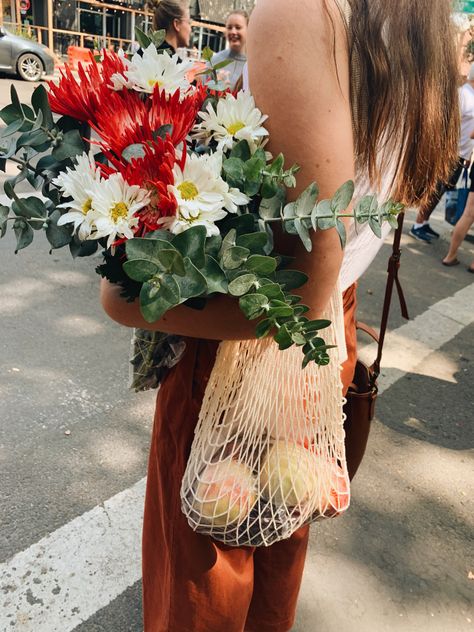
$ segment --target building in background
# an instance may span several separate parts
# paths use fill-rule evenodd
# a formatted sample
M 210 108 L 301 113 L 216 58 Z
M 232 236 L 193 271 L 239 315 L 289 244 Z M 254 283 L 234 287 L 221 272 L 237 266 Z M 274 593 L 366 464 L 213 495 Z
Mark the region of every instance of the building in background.
M 34 37 L 60 54 L 66 54 L 68 47 L 72 45 L 90 48 L 108 47 L 125 48 L 134 40 L 134 30 L 136 25 L 145 30 L 151 27 L 152 14 L 147 10 L 145 0 L 9 0 L 0 0 L 0 22 L 14 30 Z M 256 0 L 192 0 L 189 5 L 194 22 L 194 45 L 200 50 L 207 45 L 217 52 L 225 46 L 223 27 L 227 14 L 235 9 L 252 10 Z

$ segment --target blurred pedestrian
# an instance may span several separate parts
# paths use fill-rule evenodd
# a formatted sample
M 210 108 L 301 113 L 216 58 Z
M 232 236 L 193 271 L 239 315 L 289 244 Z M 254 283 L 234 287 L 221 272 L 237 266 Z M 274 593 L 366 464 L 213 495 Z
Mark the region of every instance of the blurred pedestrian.
M 188 48 L 190 44 L 191 34 L 191 20 L 188 0 L 153 0 L 148 4 L 153 7 L 154 13 L 153 26 L 155 30 L 166 30 L 166 35 L 164 41 L 159 48 L 166 50 L 172 54 L 176 53 L 178 48 Z
M 470 191 L 467 200 L 465 210 L 455 226 L 452 234 L 448 252 L 442 261 L 443 265 L 448 266 L 454 266 L 459 265 L 460 262 L 457 258 L 457 254 L 458 250 L 471 227 L 474 223 L 474 163 L 470 172 Z M 467 269 L 469 272 L 474 273 L 474 262 L 473 260 Z
M 461 116 L 461 124 L 459 146 L 458 152 L 459 156 L 458 160 L 453 169 L 451 176 L 447 182 L 440 182 L 435 192 L 427 204 L 419 209 L 415 222 L 409 232 L 410 235 L 416 239 L 429 243 L 434 239 L 439 238 L 439 234 L 430 227 L 429 219 L 433 211 L 436 207 L 445 191 L 454 189 L 462 172 L 463 168 L 469 166 L 471 157 L 474 147 L 474 140 L 471 135 L 474 131 L 474 63 L 471 66 L 467 81 L 459 90 L 459 101 Z
M 227 60 L 232 60 L 219 74 L 219 78 L 225 82 L 233 91 L 241 78 L 247 59 L 246 52 L 247 30 L 249 20 L 249 16 L 247 12 L 242 10 L 236 10 L 229 14 L 226 20 L 226 37 L 228 44 L 228 48 L 214 55 L 211 62 L 215 65 Z

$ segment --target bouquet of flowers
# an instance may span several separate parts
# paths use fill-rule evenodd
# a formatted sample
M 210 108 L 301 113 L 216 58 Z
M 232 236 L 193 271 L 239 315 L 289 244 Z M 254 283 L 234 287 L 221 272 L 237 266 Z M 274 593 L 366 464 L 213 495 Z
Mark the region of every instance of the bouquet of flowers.
M 293 292 L 308 280 L 304 274 L 291 268 L 291 259 L 274 252 L 272 227 L 276 222 L 283 230 L 300 238 L 307 249 L 311 249 L 310 230 L 336 229 L 344 245 L 345 233 L 342 217 L 351 216 L 357 223 L 368 222 L 377 234 L 384 219 L 395 225 L 400 206 L 389 201 L 381 205 L 371 195 L 360 200 L 348 211 L 354 188 L 352 181 L 342 185 L 331 200 L 318 200 L 318 186 L 312 183 L 294 202 L 286 203 L 286 190 L 296 185 L 297 166 L 286 166 L 283 154 L 274 158 L 264 150 L 268 140 L 265 119 L 248 91 L 230 92 L 217 76 L 227 62 L 212 67 L 210 50 L 205 50 L 207 83 L 193 82 L 193 63 L 159 49 L 165 33 L 146 34 L 136 30 L 142 49 L 131 57 L 106 51 L 79 69 L 77 78 L 66 66 L 57 85 L 35 88 L 30 105 L 21 103 L 13 86 L 10 105 L 0 111 L 5 126 L 0 133 L 0 169 L 8 159 L 18 164 L 19 174 L 4 183 L 10 206 L 0 206 L 0 237 L 11 223 L 17 239 L 17 251 L 28 246 L 39 231 L 44 233 L 51 249 L 68 247 L 73 257 L 89 256 L 103 248 L 103 259 L 97 273 L 119 285 L 124 298 L 138 301 L 145 321 L 152 323 L 181 303 L 200 310 L 215 294 L 233 295 L 247 318 L 257 320 L 255 349 L 238 352 L 259 361 L 275 362 L 274 350 L 291 350 L 290 357 L 303 367 L 328 365 L 334 340 L 324 340 L 319 332 L 330 327 L 330 320 L 309 320 L 304 314 L 309 310 Z M 327 512 L 311 489 L 295 495 L 298 473 L 293 467 L 309 462 L 297 452 L 310 449 L 315 461 L 330 464 L 326 487 L 340 475 L 346 484 L 344 454 L 333 449 L 324 457 L 321 431 L 304 422 L 288 444 L 288 432 L 261 424 L 258 437 L 247 434 L 253 410 L 237 405 L 229 394 L 215 415 L 212 427 L 203 429 L 206 448 L 185 478 L 183 507 L 193 514 L 192 526 L 230 542 L 266 543 L 288 535 L 288 510 L 300 520 Z M 158 386 L 161 375 L 181 357 L 184 346 L 178 337 L 143 331 L 136 333 L 133 360 L 136 390 Z M 290 503 L 271 472 L 278 471 L 283 444 L 290 445 L 284 458 L 292 464 L 287 486 L 296 502 Z M 265 515 L 264 505 L 274 507 L 265 538 L 242 526 L 252 514 Z M 298 395 L 303 416 L 316 404 L 309 388 L 317 385 L 306 378 L 306 387 Z M 20 198 L 14 187 L 25 178 L 40 194 Z M 245 392 L 244 373 L 238 375 L 231 392 Z M 223 441 L 213 444 L 212 437 L 217 432 Z M 230 351 L 223 342 L 222 357 Z M 254 481 L 258 471 L 261 490 Z

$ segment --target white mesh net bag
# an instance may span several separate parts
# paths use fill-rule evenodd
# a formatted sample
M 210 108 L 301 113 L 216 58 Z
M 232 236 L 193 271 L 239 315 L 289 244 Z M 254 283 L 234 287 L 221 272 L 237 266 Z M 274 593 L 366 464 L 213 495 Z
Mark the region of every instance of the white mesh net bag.
M 350 499 L 349 482 L 345 458 L 340 362 L 338 348 L 330 349 L 330 364 L 321 368 L 312 363 L 302 370 L 302 350 L 297 346 L 281 352 L 273 339 L 225 341 L 220 344 L 204 397 L 190 455 L 181 488 L 182 509 L 192 529 L 230 545 L 267 546 L 279 540 L 287 538 L 301 526 L 321 518 L 338 515 L 348 508 Z M 333 323 L 324 331 L 326 343 L 337 345 L 343 327 L 341 294 L 335 290 L 326 316 Z

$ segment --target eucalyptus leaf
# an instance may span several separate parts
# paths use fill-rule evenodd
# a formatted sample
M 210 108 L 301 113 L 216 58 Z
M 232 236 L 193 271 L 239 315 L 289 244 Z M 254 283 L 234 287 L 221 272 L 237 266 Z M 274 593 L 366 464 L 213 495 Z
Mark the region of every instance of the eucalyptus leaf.
M 352 200 L 354 193 L 354 183 L 351 179 L 342 185 L 336 192 L 331 201 L 331 209 L 337 213 L 346 210 L 349 206 Z
M 270 199 L 274 198 L 277 193 L 278 189 L 278 185 L 271 177 L 265 176 L 263 179 L 261 187 L 261 194 L 263 199 Z
M 238 246 L 234 246 L 224 251 L 222 258 L 223 267 L 230 270 L 234 270 L 242 266 L 242 264 L 246 262 L 250 254 L 250 250 L 246 248 Z
M 165 271 L 180 276 L 185 276 L 185 267 L 183 257 L 179 251 L 173 248 L 169 248 L 167 249 L 163 248 L 158 251 L 156 255 L 157 259 Z
M 230 177 L 234 180 L 239 181 L 243 180 L 244 176 L 244 162 L 239 158 L 229 158 L 223 161 L 223 170 L 225 175 Z
M 52 249 L 59 249 L 69 244 L 72 239 L 72 226 L 58 226 L 57 222 L 61 215 L 60 210 L 54 210 L 47 220 L 46 237 Z
M 312 243 L 310 235 L 309 230 L 302 219 L 298 217 L 294 220 L 294 224 L 300 238 L 305 248 L 308 252 L 312 252 Z
M 148 281 L 158 273 L 160 269 L 157 264 L 145 259 L 135 259 L 123 262 L 123 269 L 127 276 L 133 280 L 142 283 Z
M 263 219 L 268 219 L 277 218 L 281 216 L 282 207 L 284 202 L 285 198 L 284 192 L 278 187 L 276 195 L 269 198 L 264 198 L 261 202 L 259 208 L 259 216 Z
M 140 293 L 140 310 L 145 320 L 150 323 L 156 322 L 169 310 L 179 304 L 181 300 L 180 289 L 177 282 L 171 275 L 166 274 L 160 277 L 159 282 L 149 281 L 143 284 Z
M 186 299 L 197 297 L 207 293 L 208 287 L 205 276 L 202 273 L 193 263 L 189 257 L 185 257 L 184 260 L 185 276 L 178 276 L 174 277 L 177 284 L 178 284 L 182 301 Z
M 125 148 L 122 153 L 122 158 L 130 163 L 134 159 L 141 158 L 145 158 L 145 151 L 144 147 L 142 143 L 137 143 L 130 145 Z
M 247 260 L 245 264 L 246 269 L 260 275 L 264 276 L 272 274 L 276 270 L 277 262 L 275 258 L 273 257 L 261 255 L 251 255 Z
M 308 280 L 308 276 L 300 271 L 292 270 L 278 270 L 275 275 L 277 282 L 281 285 L 285 291 L 291 291 L 298 288 L 302 287 Z
M 159 267 L 161 266 L 157 256 L 159 251 L 163 249 L 168 249 L 171 247 L 168 241 L 157 239 L 135 238 L 126 241 L 125 246 L 126 254 L 129 261 L 137 259 L 150 261 Z
M 256 329 L 256 338 L 259 339 L 266 337 L 270 332 L 272 329 L 274 325 L 273 321 L 270 319 L 264 319 L 257 324 Z
M 237 237 L 237 245 L 246 248 L 253 254 L 262 254 L 268 242 L 268 237 L 266 233 L 258 232 L 256 233 L 252 233 L 241 235 Z
M 336 218 L 331 206 L 331 200 L 321 200 L 313 209 L 311 213 L 311 220 L 314 230 L 325 230 L 333 228 L 336 226 Z
M 135 27 L 135 37 L 137 41 L 142 49 L 146 49 L 152 42 L 151 38 L 142 30 L 138 27 Z
M 242 311 L 248 320 L 252 320 L 258 317 L 263 314 L 268 307 L 268 298 L 261 294 L 248 294 L 239 298 L 239 305 Z
M 232 296 L 240 297 L 249 292 L 255 286 L 257 281 L 257 277 L 253 274 L 245 274 L 236 278 L 229 284 L 228 288 L 229 292 Z
M 278 331 L 274 336 L 274 340 L 278 343 L 280 350 L 285 350 L 289 348 L 293 345 L 293 341 L 290 333 L 285 325 L 282 325 Z
M 22 128 L 23 124 L 23 119 L 15 119 L 5 127 L 0 129 L 0 138 L 5 138 L 17 132 Z
M 378 217 L 374 216 L 373 216 L 369 218 L 369 225 L 372 231 L 378 238 L 382 238 L 382 233 L 381 226 L 379 222 Z
M 206 238 L 205 249 L 205 253 L 217 259 L 222 246 L 222 239 L 221 235 L 213 235 Z
M 205 265 L 205 245 L 207 232 L 205 226 L 194 226 L 189 229 L 175 236 L 172 241 L 173 246 L 185 257 L 188 257 L 198 269 Z
M 27 247 L 32 243 L 34 234 L 33 230 L 29 224 L 25 220 L 21 219 L 14 220 L 13 227 L 14 231 L 17 241 L 16 247 L 15 254 L 20 250 Z
M 340 238 L 341 248 L 344 249 L 346 244 L 346 229 L 344 224 L 340 219 L 336 220 L 336 229 Z
M 269 299 L 284 301 L 285 300 L 285 296 L 279 284 L 270 282 L 270 283 L 265 285 L 258 288 L 258 292 L 264 295 Z
M 297 199 L 295 203 L 295 213 L 297 217 L 310 217 L 315 205 L 319 192 L 317 185 L 313 182 L 305 189 Z
M 165 124 L 161 126 L 157 129 L 157 130 L 153 132 L 153 137 L 155 141 L 158 137 L 159 138 L 165 139 L 167 135 L 168 136 L 172 136 L 171 135 L 173 131 L 173 125 L 171 124 Z
M 43 201 L 37 197 L 31 196 L 26 198 L 17 198 L 12 204 L 12 209 L 15 214 L 24 218 L 29 219 L 33 218 L 46 220 L 47 216 L 47 210 Z M 41 228 L 41 223 L 37 222 L 38 228 Z
M 155 46 L 158 50 L 161 45 L 162 45 L 165 40 L 166 36 L 166 30 L 164 29 L 160 29 L 151 33 L 151 41 Z
M 52 151 L 52 155 L 56 160 L 61 161 L 71 158 L 83 153 L 85 149 L 84 143 L 78 130 L 72 130 L 65 133 L 62 140 Z
M 200 270 L 206 279 L 207 287 L 207 292 L 211 294 L 215 293 L 228 294 L 228 282 L 224 272 L 215 258 L 206 254 L 206 261 L 204 266 Z
M 0 238 L 1 238 L 5 235 L 7 224 L 7 219 L 9 215 L 10 210 L 8 206 L 0 205 Z
M 36 129 L 38 130 L 23 132 L 17 140 L 17 148 L 26 147 L 30 147 L 41 148 L 45 145 L 49 146 L 50 142 L 49 136 L 41 129 Z
M 40 84 L 33 92 L 31 99 L 31 103 L 36 114 L 41 117 L 42 122 L 47 129 L 52 129 L 54 126 L 54 122 L 50 106 L 47 92 L 44 85 Z
M 244 162 L 245 162 L 251 158 L 251 153 L 249 145 L 246 140 L 242 140 L 235 144 L 230 153 L 230 158 L 237 158 Z

